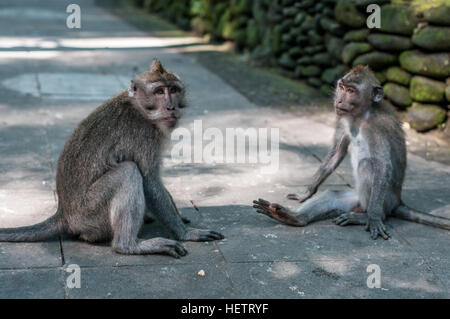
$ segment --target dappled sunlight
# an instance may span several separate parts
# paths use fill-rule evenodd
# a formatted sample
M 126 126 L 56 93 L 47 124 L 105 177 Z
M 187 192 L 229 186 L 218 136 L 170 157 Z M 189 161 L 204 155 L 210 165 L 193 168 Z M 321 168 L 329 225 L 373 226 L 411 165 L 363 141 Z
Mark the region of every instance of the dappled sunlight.
M 6 37 L 4 36 L 0 38 L 0 49 L 5 50 L 10 50 L 27 48 L 35 50 L 58 49 L 143 49 L 160 48 L 176 46 L 198 45 L 207 42 L 201 38 L 195 37 L 181 37 L 177 38 L 169 37 L 167 38 L 153 37 L 93 37 L 75 38 L 53 37 Z
M 13 191 L 0 188 L 0 222 L 1 228 L 25 226 L 34 224 L 40 222 L 53 215 L 56 210 L 56 203 L 52 191 L 44 189 L 22 190 L 17 190 Z
M 425 292 L 430 293 L 437 293 L 442 292 L 440 288 L 437 286 L 427 281 L 422 278 L 415 279 L 411 278 L 408 278 L 408 280 L 403 280 L 395 278 L 389 277 L 391 278 L 386 279 L 390 287 L 395 288 L 407 289 L 412 290 Z

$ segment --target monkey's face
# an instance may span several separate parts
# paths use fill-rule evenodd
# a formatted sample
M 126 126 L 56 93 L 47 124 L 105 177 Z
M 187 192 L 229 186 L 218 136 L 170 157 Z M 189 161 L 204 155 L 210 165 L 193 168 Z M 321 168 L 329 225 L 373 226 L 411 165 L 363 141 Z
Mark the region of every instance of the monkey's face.
M 360 90 L 361 86 L 357 85 L 356 83 L 346 82 L 344 78 L 338 81 L 336 90 L 335 94 L 334 105 L 337 116 L 342 116 L 355 115 L 361 111 L 360 109 L 363 101 L 363 98 Z
M 383 97 L 383 90 L 373 74 L 368 67 L 360 66 L 356 66 L 342 78 L 338 81 L 335 93 L 334 105 L 337 116 L 349 116 L 356 117 L 363 114 L 376 103 L 380 102 Z
M 134 80 L 132 83 L 132 88 L 133 92 L 130 94 L 136 107 L 140 110 L 144 117 L 157 126 L 164 132 L 168 132 L 175 128 L 182 115 L 184 107 L 186 107 L 184 89 L 182 85 L 179 81 L 171 81 L 165 80 L 149 83 L 144 83 Z
M 155 59 L 152 64 L 149 70 L 138 75 L 132 80 L 128 93 L 132 103 L 148 121 L 155 125 L 165 133 L 169 133 L 177 125 L 183 110 L 186 106 L 184 85 L 178 76 L 165 70 L 159 61 Z

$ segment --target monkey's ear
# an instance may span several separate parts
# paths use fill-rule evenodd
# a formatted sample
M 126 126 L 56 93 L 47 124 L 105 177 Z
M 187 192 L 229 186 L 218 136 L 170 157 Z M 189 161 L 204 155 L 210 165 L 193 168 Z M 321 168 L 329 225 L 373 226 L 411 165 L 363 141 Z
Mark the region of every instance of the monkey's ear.
M 156 72 L 161 73 L 166 73 L 166 71 L 163 67 L 159 60 L 155 59 L 154 59 L 150 68 L 150 72 L 152 73 Z
M 373 91 L 373 101 L 376 103 L 380 102 L 383 98 L 384 94 L 383 88 L 380 86 L 374 86 Z
M 134 97 L 137 89 L 135 82 L 132 79 L 131 82 L 129 89 L 128 87 L 128 96 L 130 97 Z

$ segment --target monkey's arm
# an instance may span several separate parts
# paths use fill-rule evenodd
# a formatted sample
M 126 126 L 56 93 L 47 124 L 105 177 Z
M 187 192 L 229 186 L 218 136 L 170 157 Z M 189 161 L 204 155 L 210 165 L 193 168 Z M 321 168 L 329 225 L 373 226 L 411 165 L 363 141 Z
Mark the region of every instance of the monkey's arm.
M 151 211 L 167 228 L 177 240 L 194 241 L 207 241 L 221 239 L 225 237 L 221 234 L 213 231 L 200 229 L 188 228 L 184 225 L 183 221 L 173 201 L 171 196 L 162 183 L 158 176 L 154 178 L 145 178 L 144 183 L 144 188 L 147 206 Z
M 341 163 L 347 152 L 350 141 L 347 135 L 342 132 L 337 132 L 334 141 L 332 148 L 324 159 L 323 163 L 321 165 L 314 175 L 313 181 L 307 188 L 306 192 L 300 195 L 296 194 L 287 194 L 289 199 L 297 200 L 300 202 L 304 202 L 316 193 L 319 187 L 326 179 L 338 166 Z
M 358 165 L 358 172 L 362 183 L 370 185 L 370 192 L 367 210 L 367 214 L 368 218 L 366 228 L 370 233 L 372 239 L 376 239 L 379 235 L 385 239 L 389 239 L 389 235 L 383 222 L 386 216 L 384 209 L 384 202 L 387 197 L 387 192 L 390 192 L 388 183 L 390 167 L 383 164 L 383 161 L 378 160 L 375 158 L 367 158 L 362 160 Z

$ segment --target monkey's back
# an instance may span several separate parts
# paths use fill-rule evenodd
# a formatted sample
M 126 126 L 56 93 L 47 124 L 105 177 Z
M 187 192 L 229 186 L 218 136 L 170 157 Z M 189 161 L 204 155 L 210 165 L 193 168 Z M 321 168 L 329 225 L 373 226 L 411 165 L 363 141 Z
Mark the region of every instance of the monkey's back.
M 400 198 L 402 186 L 404 178 L 406 166 L 406 145 L 404 133 L 401 122 L 394 108 L 384 101 L 382 101 L 378 106 L 374 108 L 374 118 L 371 127 L 374 131 L 372 135 L 381 140 L 379 144 L 387 146 L 387 152 L 385 160 L 387 165 L 390 167 L 389 181 L 391 188 L 391 190 Z
M 127 99 L 127 92 L 122 92 L 115 97 L 109 100 L 95 110 L 78 125 L 65 144 L 59 158 L 56 180 L 56 185 L 60 210 L 67 211 L 81 209 L 85 201 L 85 195 L 92 184 L 119 163 L 125 161 L 137 161 L 136 150 L 141 154 L 151 154 L 152 127 L 140 117 Z M 148 158 L 147 161 L 151 162 L 154 159 Z

